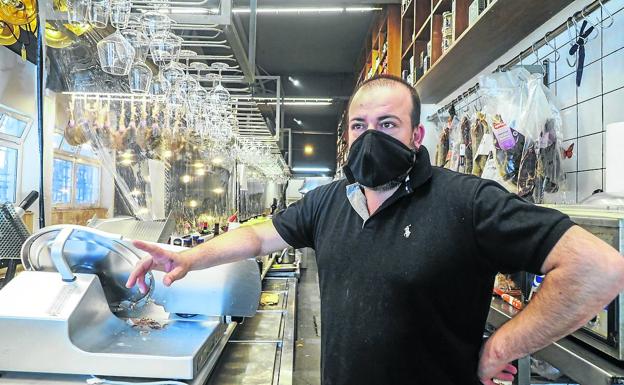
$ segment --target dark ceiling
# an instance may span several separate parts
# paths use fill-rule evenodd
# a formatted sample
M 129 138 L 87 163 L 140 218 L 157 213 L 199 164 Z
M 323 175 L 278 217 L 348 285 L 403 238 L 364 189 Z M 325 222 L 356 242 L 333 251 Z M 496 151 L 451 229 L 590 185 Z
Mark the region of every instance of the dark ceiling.
M 284 127 L 292 129 L 292 167 L 320 167 L 336 170 L 336 135 L 338 123 L 355 84 L 356 66 L 372 21 L 379 12 L 349 12 L 344 13 L 310 14 L 258 14 L 257 25 L 257 48 L 256 63 L 261 73 L 281 76 L 285 97 L 305 97 L 332 98 L 336 101 L 330 106 L 290 106 L 286 108 Z M 282 0 L 258 0 L 258 7 L 301 7 L 370 6 L 385 3 L 400 3 L 399 0 L 388 1 L 353 0 L 349 1 L 309 0 L 291 0 L 286 3 Z M 248 36 L 249 15 L 240 14 L 240 21 Z M 314 147 L 314 155 L 304 156 L 303 147 L 309 144 Z M 235 2 L 236 7 L 249 7 L 248 1 Z M 289 80 L 289 76 L 299 81 L 301 85 L 295 86 Z M 294 119 L 301 121 L 300 126 Z

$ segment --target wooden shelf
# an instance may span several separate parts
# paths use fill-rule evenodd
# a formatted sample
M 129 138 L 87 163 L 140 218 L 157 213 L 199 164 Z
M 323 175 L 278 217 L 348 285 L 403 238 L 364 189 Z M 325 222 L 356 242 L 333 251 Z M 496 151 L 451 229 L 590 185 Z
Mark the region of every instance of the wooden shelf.
M 452 0 L 440 0 L 433 9 L 433 14 L 438 14 L 440 15 L 444 13 L 452 10 Z
M 407 7 L 403 10 L 401 14 L 401 18 L 413 18 L 414 8 L 414 2 L 418 0 L 409 0 Z
M 423 25 L 415 35 L 415 41 L 422 41 L 427 42 L 430 40 L 431 28 L 431 15 L 429 15 L 425 21 Z
M 401 60 L 407 59 L 405 58 L 409 56 L 408 54 L 412 51 L 412 50 L 414 46 L 414 42 L 416 41 L 412 41 L 410 44 L 402 54 Z
M 489 65 L 493 63 L 515 45 L 573 1 L 574 0 L 523 0 L 494 0 L 471 27 L 467 26 L 467 12 L 462 9 L 468 5 L 469 1 L 457 0 L 457 10 L 455 26 L 457 30 L 455 42 L 443 56 L 441 50 L 441 30 L 441 13 L 451 8 L 452 0 L 436 0 L 429 18 L 430 23 L 426 23 L 417 34 L 416 39 L 424 42 L 432 40 L 431 68 L 414 84 L 423 103 L 437 103 L 455 91 Z M 420 0 L 415 0 L 417 9 Z

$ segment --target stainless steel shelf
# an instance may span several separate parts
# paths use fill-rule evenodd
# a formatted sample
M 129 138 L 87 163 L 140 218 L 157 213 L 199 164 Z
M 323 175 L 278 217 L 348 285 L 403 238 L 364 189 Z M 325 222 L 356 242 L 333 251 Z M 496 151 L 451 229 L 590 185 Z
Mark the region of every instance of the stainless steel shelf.
M 581 385 L 605 385 L 624 384 L 624 368 L 617 365 L 583 346 L 570 337 L 566 337 L 533 354 L 532 356 L 549 363 L 566 375 L 576 381 Z M 496 297 L 491 304 L 487 322 L 497 329 L 520 312 Z

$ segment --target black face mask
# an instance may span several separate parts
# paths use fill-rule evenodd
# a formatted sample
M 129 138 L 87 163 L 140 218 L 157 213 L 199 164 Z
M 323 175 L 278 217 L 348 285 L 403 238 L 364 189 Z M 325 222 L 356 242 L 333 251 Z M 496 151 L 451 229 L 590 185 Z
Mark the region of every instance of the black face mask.
M 358 138 L 352 144 L 344 171 L 348 178 L 353 179 L 362 186 L 374 190 L 382 190 L 399 185 L 411 170 L 416 162 L 416 151 L 391 136 L 376 130 L 367 130 Z

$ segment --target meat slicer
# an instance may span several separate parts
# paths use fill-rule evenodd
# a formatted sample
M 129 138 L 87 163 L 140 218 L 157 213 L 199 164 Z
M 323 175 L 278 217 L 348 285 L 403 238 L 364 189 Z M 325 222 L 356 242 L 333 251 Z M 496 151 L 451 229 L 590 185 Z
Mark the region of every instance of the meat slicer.
M 125 283 L 134 266 L 145 254 L 121 236 L 86 227 L 65 225 L 44 228 L 27 239 L 22 248 L 22 261 L 26 271 L 18 275 L 0 291 L 0 329 L 3 333 L 0 349 L 0 371 L 153 378 L 188 380 L 205 371 L 207 362 L 215 362 L 216 346 L 229 337 L 236 323 L 229 322 L 230 317 L 250 317 L 256 313 L 261 289 L 260 272 L 254 259 L 189 273 L 186 278 L 167 288 L 162 283 L 163 273 L 154 271 L 145 278 L 150 290 L 143 295 L 137 288 L 127 289 Z M 172 250 L 182 249 L 174 246 L 161 245 Z

